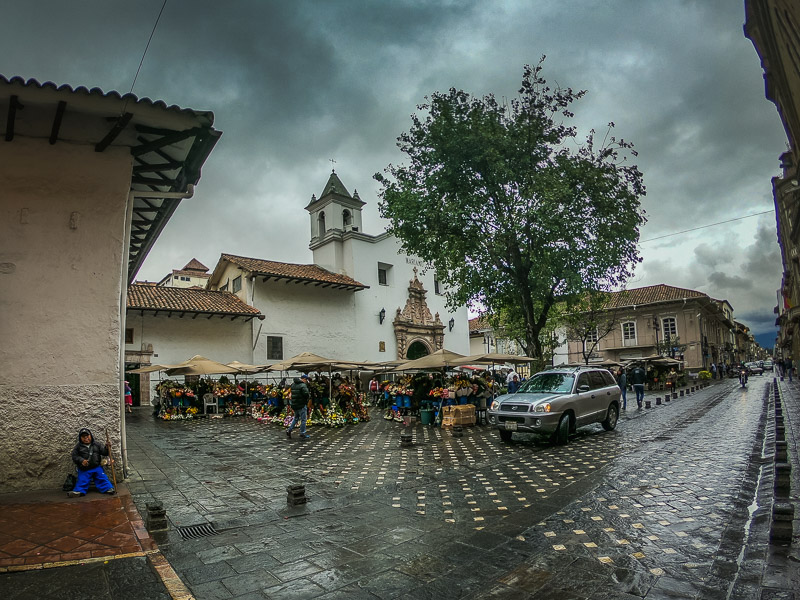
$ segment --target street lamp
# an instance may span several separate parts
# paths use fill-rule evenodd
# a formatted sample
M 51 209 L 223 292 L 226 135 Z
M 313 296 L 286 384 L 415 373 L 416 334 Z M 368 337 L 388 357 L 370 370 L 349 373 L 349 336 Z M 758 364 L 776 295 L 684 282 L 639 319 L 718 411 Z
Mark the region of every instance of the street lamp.
M 454 318 L 451 318 L 449 321 L 449 331 L 452 331 L 455 323 Z
M 382 308 L 379 313 L 378 315 L 379 317 L 379 324 L 381 324 L 384 322 L 386 314 L 385 308 Z

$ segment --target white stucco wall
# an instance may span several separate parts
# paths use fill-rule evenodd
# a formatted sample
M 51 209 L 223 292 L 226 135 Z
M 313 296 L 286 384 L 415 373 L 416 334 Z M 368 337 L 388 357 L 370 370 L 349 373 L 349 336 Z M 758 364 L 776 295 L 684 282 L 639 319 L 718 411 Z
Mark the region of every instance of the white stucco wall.
M 152 364 L 174 364 L 182 362 L 198 354 L 221 363 L 236 361 L 251 365 L 253 360 L 251 323 L 239 318 L 232 320 L 228 317 L 200 315 L 195 319 L 188 315 L 181 318 L 174 314 L 170 318 L 165 314 L 154 315 L 146 312 L 143 316 L 138 311 L 128 311 L 126 327 L 132 329 L 134 334 L 133 343 L 125 345 L 126 351 L 137 351 L 152 345 Z M 159 374 L 152 374 L 151 379 L 151 398 L 155 397 L 155 387 L 159 379 Z
M 113 433 L 119 430 L 119 376 L 120 324 L 119 301 L 123 280 L 123 253 L 126 240 L 125 219 L 132 160 L 128 149 L 110 148 L 99 154 L 94 147 L 61 143 L 50 145 L 46 139 L 16 138 L 10 143 L 0 143 L 0 359 L 0 469 L 0 491 L 60 486 L 71 465 L 69 455 L 80 427 L 88 426 L 97 433 L 109 428 Z
M 255 293 L 253 305 L 265 315 L 265 320 L 254 324 L 258 337 L 253 360 L 257 365 L 278 362 L 266 358 L 267 336 L 283 336 L 283 358 L 289 358 L 302 352 L 311 352 L 322 356 L 346 360 L 358 360 L 351 350 L 355 345 L 357 325 L 355 314 L 354 292 L 272 280 L 265 283 L 258 278 L 255 283 Z
M 465 306 L 453 311 L 445 307 L 446 296 L 435 294 L 433 271 L 425 272 L 423 263 L 417 258 L 401 253 L 399 240 L 391 236 L 381 236 L 371 241 L 355 238 L 348 240 L 345 246 L 345 256 L 352 256 L 353 271 L 347 275 L 371 287 L 356 294 L 356 307 L 359 326 L 356 347 L 357 356 L 363 356 L 363 360 L 381 361 L 398 359 L 396 342 L 392 322 L 396 316 L 396 310 L 404 308 L 408 297 L 408 288 L 416 266 L 418 278 L 427 292 L 426 301 L 433 318 L 438 311 L 444 330 L 444 348 L 463 354 L 470 354 L 468 314 Z M 378 262 L 391 266 L 387 285 L 378 284 Z M 378 314 L 383 307 L 387 312 L 383 324 L 379 324 Z M 379 341 L 386 341 L 386 352 L 379 352 Z M 454 318 L 454 328 L 450 332 L 448 322 Z

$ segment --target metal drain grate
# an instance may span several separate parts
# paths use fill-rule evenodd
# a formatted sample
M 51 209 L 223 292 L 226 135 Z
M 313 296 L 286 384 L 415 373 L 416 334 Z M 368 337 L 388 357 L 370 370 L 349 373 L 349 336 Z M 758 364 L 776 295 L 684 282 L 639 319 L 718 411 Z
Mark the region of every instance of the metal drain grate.
M 196 539 L 203 537 L 217 535 L 218 533 L 210 523 L 201 525 L 182 527 L 177 528 L 183 540 Z

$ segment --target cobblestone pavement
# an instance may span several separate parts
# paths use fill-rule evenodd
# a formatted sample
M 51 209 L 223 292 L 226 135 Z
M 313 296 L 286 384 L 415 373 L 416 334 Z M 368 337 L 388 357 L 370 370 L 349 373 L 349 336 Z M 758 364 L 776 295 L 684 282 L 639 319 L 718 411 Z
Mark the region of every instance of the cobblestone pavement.
M 400 425 L 380 419 L 341 429 L 311 428 L 311 440 L 287 439 L 282 428 L 240 418 L 161 423 L 140 412 L 128 421 L 130 491 L 142 514 L 151 500 L 163 501 L 172 529 L 156 537 L 162 552 L 197 598 L 550 598 L 554 599 L 615 598 L 793 598 L 789 595 L 761 596 L 765 553 L 745 551 L 756 543 L 749 533 L 757 507 L 771 376 L 753 377 L 744 391 L 731 379 L 649 410 L 624 412 L 616 431 L 606 433 L 598 426 L 582 428 L 567 446 L 554 447 L 533 436 L 518 436 L 508 445 L 489 427 L 466 428 L 461 439 L 446 431 L 415 425 L 413 447 L 399 447 Z M 300 508 L 286 507 L 286 485 L 304 483 L 310 503 Z M 179 528 L 211 524 L 217 534 L 185 540 Z M 797 570 L 797 562 L 786 559 L 785 568 Z

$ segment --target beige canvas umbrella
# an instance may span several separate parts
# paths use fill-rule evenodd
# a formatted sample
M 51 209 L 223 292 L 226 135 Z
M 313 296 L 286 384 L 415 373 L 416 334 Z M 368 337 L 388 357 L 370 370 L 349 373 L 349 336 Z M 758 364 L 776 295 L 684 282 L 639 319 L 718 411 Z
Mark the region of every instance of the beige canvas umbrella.
M 267 370 L 272 371 L 284 371 L 296 369 L 297 370 L 311 366 L 320 365 L 329 365 L 340 362 L 339 360 L 326 358 L 309 352 L 304 352 L 293 357 L 271 365 L 268 365 Z
M 461 360 L 467 357 L 464 355 L 445 349 L 441 349 L 433 353 L 412 361 L 406 362 L 398 366 L 395 370 L 430 369 L 436 369 L 446 367 L 452 367 L 464 364 Z
M 243 374 L 251 374 L 258 373 L 266 368 L 262 366 L 253 365 L 242 363 L 238 361 L 232 361 L 234 362 L 227 363 L 226 366 L 237 369 L 238 373 Z
M 126 373 L 136 373 L 134 374 L 150 373 L 160 371 L 165 371 L 169 369 L 176 368 L 180 367 L 182 365 L 169 365 L 151 364 L 149 365 L 143 366 L 137 369 L 126 371 Z
M 532 362 L 534 359 L 530 357 L 503 353 L 484 353 L 482 354 L 469 355 L 463 358 L 459 364 L 465 365 L 476 364 L 498 364 L 502 363 L 521 364 Z
M 173 368 L 167 370 L 168 376 L 183 375 L 227 374 L 237 373 L 237 369 L 209 359 L 200 355 L 196 355 Z

